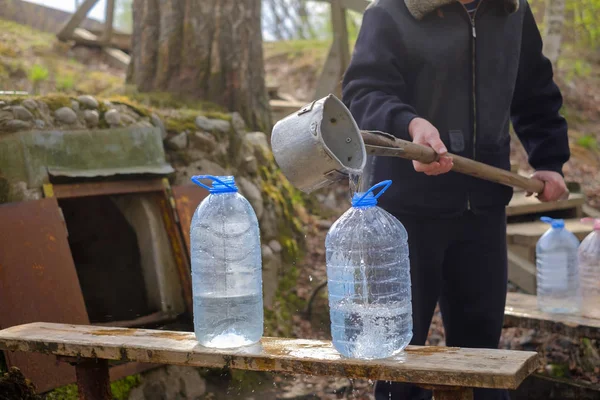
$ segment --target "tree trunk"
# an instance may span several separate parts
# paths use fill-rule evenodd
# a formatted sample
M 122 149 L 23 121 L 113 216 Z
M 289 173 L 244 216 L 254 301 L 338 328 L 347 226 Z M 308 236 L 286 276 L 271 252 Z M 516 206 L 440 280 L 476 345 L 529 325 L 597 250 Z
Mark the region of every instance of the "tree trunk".
M 562 33 L 565 17 L 565 0 L 547 0 L 544 19 L 545 30 L 544 28 L 544 48 L 543 50 L 546 57 L 555 65 L 560 55 L 560 52 L 562 40 Z
M 265 83 L 262 43 L 261 20 L 261 0 L 134 0 L 133 7 L 132 64 L 128 72 L 128 81 L 133 84 L 142 92 L 171 92 L 216 103 L 232 111 L 238 111 L 251 129 L 269 131 L 271 127 L 270 108 Z

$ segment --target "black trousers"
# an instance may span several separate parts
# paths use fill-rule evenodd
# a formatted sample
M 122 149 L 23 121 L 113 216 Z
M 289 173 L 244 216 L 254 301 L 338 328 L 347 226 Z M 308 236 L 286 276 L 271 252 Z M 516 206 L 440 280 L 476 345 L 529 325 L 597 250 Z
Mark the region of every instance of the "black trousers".
M 425 345 L 436 303 L 439 302 L 443 320 L 447 346 L 473 348 L 498 348 L 502 328 L 507 286 L 506 216 L 503 208 L 483 214 L 475 214 L 469 211 L 460 216 L 451 218 L 436 218 L 401 215 L 395 215 L 404 225 L 408 233 L 411 273 L 413 316 L 413 345 Z M 414 385 L 380 381 L 375 385 L 375 400 L 431 400 L 432 393 Z M 474 400 L 497 400 L 510 398 L 506 390 L 474 389 Z

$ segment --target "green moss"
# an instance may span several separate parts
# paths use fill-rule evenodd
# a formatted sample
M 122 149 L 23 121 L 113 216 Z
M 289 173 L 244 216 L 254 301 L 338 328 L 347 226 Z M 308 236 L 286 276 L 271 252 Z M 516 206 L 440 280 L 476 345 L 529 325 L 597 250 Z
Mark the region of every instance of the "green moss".
M 566 364 L 549 364 L 547 368 L 547 372 L 548 371 L 550 376 L 558 378 L 568 377 L 570 374 L 570 370 L 568 365 Z
M 167 130 L 173 132 L 177 133 L 185 131 L 194 131 L 198 129 L 195 122 L 196 118 L 199 114 L 192 112 L 188 112 L 188 110 L 180 110 L 178 115 L 169 117 L 165 119 L 165 126 Z
M 63 107 L 71 107 L 71 99 L 69 96 L 62 94 L 50 94 L 48 95 L 41 96 L 35 99 L 41 101 L 46 104 L 51 111 L 55 111 Z
M 131 375 L 133 376 L 128 376 L 120 380 L 116 381 L 111 384 L 111 389 L 114 399 L 115 400 L 127 400 L 131 391 L 136 387 L 140 385 L 141 381 L 141 375 Z
M 107 100 L 114 104 L 118 104 L 125 105 L 132 109 L 139 115 L 147 117 L 151 117 L 153 111 L 147 107 L 140 104 L 133 100 L 132 100 L 125 96 L 114 96 L 107 99 Z
M 127 400 L 132 389 L 138 386 L 141 382 L 141 375 L 132 375 L 111 383 L 111 391 L 114 400 Z M 78 400 L 79 398 L 77 386 L 74 384 L 69 385 L 54 389 L 45 396 L 45 400 Z
M 77 386 L 74 384 L 69 385 L 57 388 L 46 394 L 45 400 L 78 400 L 79 398 Z
M 180 94 L 176 94 L 165 92 L 148 92 L 140 93 L 134 88 L 128 86 L 124 94 L 130 99 L 138 103 L 152 108 L 169 109 L 190 109 L 205 115 L 209 118 L 214 118 L 230 120 L 231 118 L 224 108 L 213 103 L 184 96 Z
M 180 109 L 172 112 L 163 112 L 159 114 L 164 118 L 166 130 L 177 133 L 187 130 L 190 131 L 196 131 L 198 128 L 195 121 L 198 116 L 202 115 L 210 119 L 219 119 L 229 121 L 231 121 L 231 115 L 216 111 L 211 111 L 188 109 Z

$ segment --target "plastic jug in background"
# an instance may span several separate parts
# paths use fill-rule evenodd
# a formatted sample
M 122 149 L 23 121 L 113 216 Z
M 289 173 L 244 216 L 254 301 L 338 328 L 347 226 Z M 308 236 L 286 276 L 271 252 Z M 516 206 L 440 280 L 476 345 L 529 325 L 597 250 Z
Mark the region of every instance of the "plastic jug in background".
M 239 193 L 233 176 L 193 176 L 192 181 L 198 185 L 209 190 L 209 194 L 198 206 L 191 221 L 190 232 L 194 328 L 197 339 L 204 347 L 229 348 L 250 345 L 259 341 L 263 334 L 262 262 L 259 225 L 254 211 L 249 202 Z M 212 188 L 203 184 L 200 179 L 209 179 L 213 181 Z
M 403 225 L 393 216 L 377 206 L 377 199 L 391 185 L 391 181 L 384 181 L 372 187 L 364 193 L 356 193 L 352 200 L 352 208 L 345 212 L 331 227 L 326 238 L 326 257 L 332 340 L 337 351 L 348 358 L 373 359 L 387 358 L 402 351 L 411 340 L 413 324 L 412 318 L 411 287 L 407 233 Z M 374 190 L 383 187 L 377 195 L 373 195 Z
M 563 220 L 546 217 L 541 217 L 542 221 L 551 225 L 550 229 L 543 234 L 537 243 L 536 250 L 537 284 L 537 296 L 538 306 L 542 311 L 552 313 L 575 313 L 580 310 L 581 300 L 578 275 L 577 256 L 579 241 L 576 236 L 565 228 Z
M 582 300 L 582 305 L 581 309 L 582 315 L 592 318 L 600 319 L 600 219 L 584 218 L 582 223 L 593 223 L 594 229 L 580 244 L 578 255 L 579 265 L 579 272 Z

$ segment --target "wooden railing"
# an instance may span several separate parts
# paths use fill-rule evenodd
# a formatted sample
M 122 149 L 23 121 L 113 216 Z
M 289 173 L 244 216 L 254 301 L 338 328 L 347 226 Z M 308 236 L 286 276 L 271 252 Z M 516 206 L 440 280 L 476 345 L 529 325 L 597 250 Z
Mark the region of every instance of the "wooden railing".
M 341 95 L 341 80 L 350 60 L 349 40 L 347 26 L 346 11 L 351 10 L 362 14 L 367 7 L 372 2 L 368 0 L 317 0 L 329 3 L 331 7 L 331 17 L 333 36 L 333 40 L 321 73 L 318 79 L 316 89 L 314 95 L 314 99 L 319 99 L 331 93 Z

